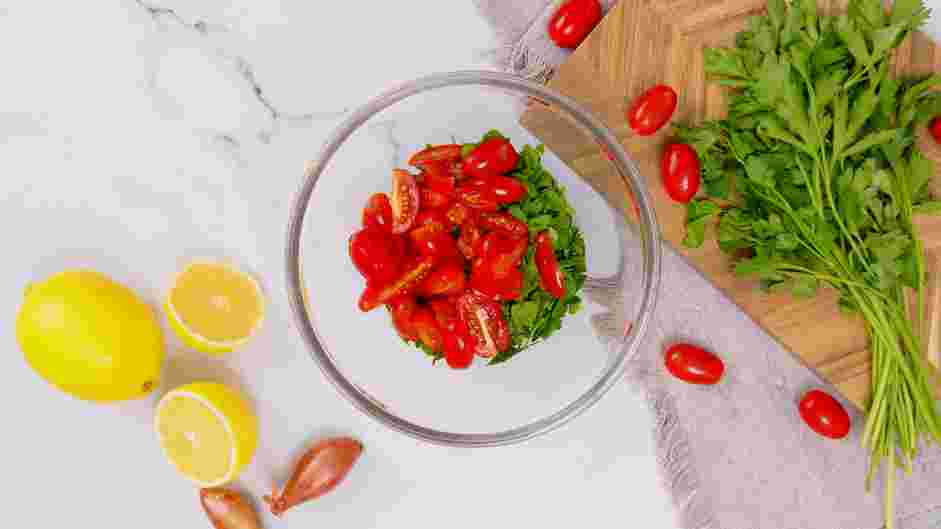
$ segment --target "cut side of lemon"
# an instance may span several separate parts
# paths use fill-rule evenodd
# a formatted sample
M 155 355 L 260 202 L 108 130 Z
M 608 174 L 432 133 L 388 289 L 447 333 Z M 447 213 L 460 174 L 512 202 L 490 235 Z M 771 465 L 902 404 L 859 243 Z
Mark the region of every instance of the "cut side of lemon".
M 155 416 L 155 426 L 161 446 L 165 455 L 181 474 L 201 488 L 216 487 L 232 481 L 251 460 L 257 447 L 258 437 L 258 421 L 250 406 L 240 394 L 222 384 L 205 382 L 186 385 L 168 392 L 158 404 Z
M 264 317 L 264 297 L 258 282 L 250 275 L 227 263 L 206 261 L 193 261 L 178 273 L 166 299 L 164 308 L 172 329 L 187 346 L 202 352 L 213 354 L 227 353 L 249 341 L 261 325 Z

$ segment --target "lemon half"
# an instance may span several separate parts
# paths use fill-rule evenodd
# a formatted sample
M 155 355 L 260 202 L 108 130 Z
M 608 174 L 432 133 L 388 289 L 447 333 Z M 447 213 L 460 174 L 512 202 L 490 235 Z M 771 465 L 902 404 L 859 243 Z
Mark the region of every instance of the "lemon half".
M 252 276 L 227 263 L 204 261 L 194 261 L 186 266 L 176 277 L 165 302 L 164 308 L 172 329 L 187 346 L 202 352 L 213 354 L 227 353 L 249 341 L 261 325 L 264 317 L 264 297 L 259 284 Z
M 177 388 L 167 393 L 158 404 L 155 416 L 155 426 L 164 454 L 182 475 L 202 488 L 217 487 L 234 480 L 245 466 L 251 461 L 258 444 L 258 420 L 247 401 L 237 392 L 219 383 L 199 382 Z

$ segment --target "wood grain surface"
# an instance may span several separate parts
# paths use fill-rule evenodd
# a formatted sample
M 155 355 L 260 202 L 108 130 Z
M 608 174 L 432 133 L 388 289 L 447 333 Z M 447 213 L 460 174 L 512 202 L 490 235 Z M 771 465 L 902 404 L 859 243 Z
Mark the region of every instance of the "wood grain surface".
M 685 207 L 668 199 L 659 182 L 659 159 L 662 148 L 669 139 L 669 126 L 649 138 L 632 136 L 624 114 L 632 99 L 659 82 L 675 87 L 680 98 L 674 121 L 692 123 L 725 115 L 724 89 L 705 80 L 702 49 L 706 46 L 732 46 L 735 34 L 745 27 L 747 17 L 764 13 L 765 0 L 622 0 L 551 79 L 551 87 L 591 108 L 612 130 L 641 168 L 661 224 L 663 239 L 687 259 L 769 333 L 838 388 L 851 401 L 864 409 L 870 388 L 870 361 L 865 330 L 860 319 L 842 314 L 836 306 L 836 292 L 827 289 L 811 299 L 796 299 L 785 293 L 764 294 L 753 280 L 740 279 L 731 272 L 729 259 L 716 245 L 714 231 L 707 233 L 707 243 L 700 249 L 683 248 Z M 571 135 L 571 128 L 540 105 L 532 105 L 522 118 L 524 124 L 583 177 L 602 190 L 616 185 L 611 167 L 597 147 Z M 926 312 L 929 316 L 922 329 L 928 358 L 938 366 L 941 295 L 941 218 L 918 218 L 928 257 L 929 281 Z M 909 37 L 896 52 L 895 69 L 898 75 L 925 74 L 941 70 L 941 51 L 926 35 L 918 34 Z M 941 149 L 921 130 L 920 148 L 937 163 L 941 161 Z M 844 1 L 817 0 L 823 12 L 837 12 L 846 5 Z M 932 189 L 941 197 L 941 179 L 934 179 Z

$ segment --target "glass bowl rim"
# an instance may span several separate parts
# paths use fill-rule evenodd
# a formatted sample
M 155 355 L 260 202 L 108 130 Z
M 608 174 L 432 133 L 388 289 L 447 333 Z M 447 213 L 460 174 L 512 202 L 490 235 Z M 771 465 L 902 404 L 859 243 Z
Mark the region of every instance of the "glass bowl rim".
M 288 296 L 296 328 L 322 372 L 338 391 L 360 411 L 389 428 L 424 441 L 446 446 L 467 447 L 498 446 L 518 443 L 557 429 L 590 408 L 622 378 L 629 361 L 637 351 L 648 328 L 660 288 L 661 254 L 660 233 L 654 210 L 643 179 L 635 163 L 627 154 L 615 136 L 600 119 L 574 100 L 547 87 L 514 75 L 490 71 L 465 70 L 431 75 L 403 83 L 373 98 L 353 112 L 329 135 L 317 158 L 305 167 L 303 182 L 292 203 L 287 233 L 286 260 L 286 277 Z M 510 92 L 540 99 L 558 107 L 606 148 L 610 159 L 621 176 L 630 180 L 639 215 L 641 235 L 645 243 L 641 247 L 645 265 L 641 282 L 642 293 L 631 335 L 623 339 L 615 361 L 594 384 L 571 403 L 549 415 L 523 425 L 496 433 L 456 433 L 437 430 L 416 424 L 392 413 L 345 377 L 321 343 L 307 311 L 306 293 L 301 268 L 301 238 L 308 205 L 317 182 L 332 158 L 348 138 L 373 116 L 400 101 L 421 93 L 454 86 L 476 86 L 498 88 Z

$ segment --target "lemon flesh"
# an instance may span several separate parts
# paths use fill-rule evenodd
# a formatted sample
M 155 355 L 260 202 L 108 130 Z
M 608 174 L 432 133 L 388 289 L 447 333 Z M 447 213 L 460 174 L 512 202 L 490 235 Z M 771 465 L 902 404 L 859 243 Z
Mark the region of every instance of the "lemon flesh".
M 258 283 L 249 275 L 226 263 L 206 262 L 192 262 L 178 274 L 166 300 L 165 307 L 171 326 L 185 344 L 199 351 L 210 353 L 226 353 L 247 342 L 254 334 L 264 318 L 264 300 Z
M 84 270 L 70 270 L 55 275 L 28 288 L 18 314 L 16 325 L 17 341 L 29 365 L 43 378 L 58 389 L 84 400 L 110 402 L 142 397 L 158 387 L 164 354 L 163 336 L 154 310 L 129 289 L 100 273 Z
M 216 487 L 232 481 L 251 460 L 257 447 L 258 431 L 258 422 L 248 403 L 236 392 L 223 385 L 215 383 L 195 383 L 175 389 L 163 397 L 157 408 L 155 424 L 161 446 L 167 458 L 183 476 L 201 487 Z

